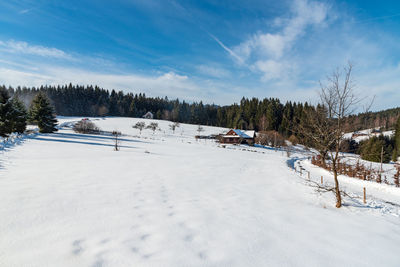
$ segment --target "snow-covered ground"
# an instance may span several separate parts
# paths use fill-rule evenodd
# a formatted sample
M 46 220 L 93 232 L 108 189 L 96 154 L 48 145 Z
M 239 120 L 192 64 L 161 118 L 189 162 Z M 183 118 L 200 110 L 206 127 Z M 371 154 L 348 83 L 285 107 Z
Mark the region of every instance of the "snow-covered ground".
M 346 133 L 344 136 L 345 139 L 352 139 L 358 143 L 365 140 L 369 139 L 370 137 L 382 135 L 389 137 L 393 136 L 395 131 L 391 130 L 392 131 L 374 132 L 380 128 L 370 128 L 372 129 L 359 130 L 361 131 Z M 363 134 L 360 136 L 353 136 L 354 133 Z
M 149 120 L 125 118 L 91 118 L 104 131 L 120 130 L 123 134 L 120 151 L 113 151 L 113 138 L 108 135 L 87 135 L 77 134 L 67 127 L 54 134 L 40 134 L 29 136 L 2 151 L 0 166 L 0 266 L 398 266 L 400 261 L 398 246 L 400 242 L 400 218 L 396 203 L 385 203 L 399 201 L 400 190 L 391 187 L 387 192 L 379 190 L 379 195 L 365 205 L 357 199 L 345 198 L 345 207 L 335 209 L 333 194 L 317 194 L 305 177 L 301 177 L 290 168 L 293 163 L 306 165 L 306 161 L 297 160 L 308 156 L 297 151 L 288 159 L 286 153 L 262 147 L 228 146 L 224 148 L 210 140 L 194 140 L 198 126 L 182 124 L 173 134 L 169 127 L 170 122 L 158 121 L 161 131 L 143 130 L 142 134 L 131 126 L 140 120 L 149 124 Z M 219 133 L 227 129 L 205 126 L 202 135 Z M 70 126 L 77 118 L 59 118 L 62 126 Z M 312 177 L 318 177 L 323 170 L 312 170 Z M 346 190 L 360 190 L 345 184 Z

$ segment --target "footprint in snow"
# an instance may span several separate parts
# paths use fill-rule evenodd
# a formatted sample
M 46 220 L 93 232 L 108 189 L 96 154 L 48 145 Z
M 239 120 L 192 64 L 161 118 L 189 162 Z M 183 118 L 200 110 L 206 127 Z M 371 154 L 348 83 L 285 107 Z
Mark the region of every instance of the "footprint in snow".
M 144 241 L 148 239 L 150 236 L 150 234 L 145 234 L 140 236 L 140 240 Z
M 203 260 L 206 259 L 206 253 L 204 252 L 199 252 L 198 255 L 199 258 Z
M 83 241 L 84 240 L 76 240 L 72 243 L 73 249 L 72 251 L 74 255 L 78 255 L 82 253 L 83 251 L 83 249 L 81 245 Z
M 193 235 L 189 234 L 184 237 L 184 241 L 189 242 L 191 242 L 193 239 Z

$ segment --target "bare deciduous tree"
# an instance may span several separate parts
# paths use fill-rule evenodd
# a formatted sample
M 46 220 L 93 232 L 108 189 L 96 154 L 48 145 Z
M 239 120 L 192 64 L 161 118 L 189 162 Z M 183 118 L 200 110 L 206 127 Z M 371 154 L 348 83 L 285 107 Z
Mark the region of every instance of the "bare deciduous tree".
M 116 130 L 115 129 L 112 133 L 112 134 L 114 137 L 114 147 L 115 151 L 119 151 L 120 143 L 120 141 L 119 137 L 121 136 L 121 132 Z
M 261 131 L 257 133 L 257 134 L 255 141 L 257 144 L 266 145 L 274 147 L 280 147 L 285 145 L 285 140 L 283 136 L 276 131 Z
M 133 126 L 132 126 L 133 128 L 138 129 L 139 129 L 140 133 L 140 136 L 142 131 L 146 126 L 145 127 L 145 122 L 138 122 Z
M 204 131 L 204 128 L 200 125 L 199 124 L 197 129 L 198 135 L 200 135 L 200 133 Z
M 173 131 L 173 135 L 174 133 L 176 128 L 180 127 L 180 126 L 179 122 L 175 122 L 175 123 L 169 125 L 170 129 Z
M 336 198 L 336 207 L 340 208 L 342 205 L 341 193 L 338 178 L 338 166 L 339 160 L 340 144 L 344 137 L 346 121 L 349 115 L 353 114 L 360 100 L 356 95 L 354 91 L 355 85 L 352 78 L 353 65 L 349 63 L 342 70 L 338 69 L 328 76 L 326 83 L 320 83 L 320 102 L 318 106 L 304 111 L 304 117 L 303 121 L 299 126 L 299 132 L 305 136 L 309 141 L 313 143 L 314 147 L 319 151 L 321 158 L 324 162 L 328 154 L 332 163 L 332 169 L 335 186 L 332 191 L 334 191 Z
M 158 123 L 153 122 L 149 124 L 146 128 L 151 129 L 153 132 L 153 136 L 155 132 L 159 127 L 158 126 Z

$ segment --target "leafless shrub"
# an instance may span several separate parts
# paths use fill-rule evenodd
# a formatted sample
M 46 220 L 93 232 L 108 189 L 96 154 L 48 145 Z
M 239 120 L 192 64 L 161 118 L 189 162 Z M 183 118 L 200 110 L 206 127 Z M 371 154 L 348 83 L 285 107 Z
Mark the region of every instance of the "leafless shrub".
M 262 131 L 258 133 L 255 139 L 255 141 L 257 144 L 266 145 L 274 147 L 278 147 L 285 146 L 285 140 L 281 134 L 276 131 Z
M 78 133 L 89 134 L 95 134 L 99 133 L 100 129 L 92 122 L 89 120 L 85 119 L 78 122 L 73 126 L 73 130 Z
M 286 153 L 286 156 L 289 158 L 291 155 L 292 150 L 292 146 L 288 145 L 288 147 L 287 145 L 285 149 Z
M 293 146 L 296 146 L 299 142 L 298 138 L 294 135 L 291 135 L 288 140 L 289 141 L 290 141 Z
M 200 133 L 204 131 L 204 128 L 200 125 L 199 124 L 197 129 L 198 135 L 202 134 Z
M 158 123 L 153 122 L 151 123 L 145 128 L 150 129 L 153 131 L 153 135 L 157 129 L 159 129 Z
M 146 127 L 145 122 L 138 122 L 133 126 L 132 127 L 139 130 L 140 132 L 140 136 L 142 131 L 145 127 Z
M 173 135 L 175 133 L 175 129 L 181 126 L 180 125 L 178 122 L 176 122 L 174 123 L 169 125 L 170 129 L 173 131 Z
M 397 171 L 394 176 L 394 182 L 396 186 L 396 187 L 400 187 L 399 179 L 400 177 L 400 167 L 396 167 Z

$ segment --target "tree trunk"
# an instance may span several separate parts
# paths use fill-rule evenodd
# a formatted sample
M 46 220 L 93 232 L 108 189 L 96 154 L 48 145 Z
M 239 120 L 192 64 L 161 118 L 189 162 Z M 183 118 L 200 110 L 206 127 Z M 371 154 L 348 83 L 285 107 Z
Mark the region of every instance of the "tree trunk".
M 327 152 L 325 151 L 320 151 L 321 161 L 322 167 L 325 168 L 326 168 L 326 162 Z
M 341 195 L 339 188 L 339 184 L 337 176 L 337 172 L 336 167 L 333 172 L 334 172 L 335 189 L 336 201 L 336 207 L 339 208 L 342 206 Z

